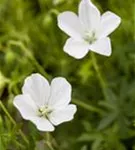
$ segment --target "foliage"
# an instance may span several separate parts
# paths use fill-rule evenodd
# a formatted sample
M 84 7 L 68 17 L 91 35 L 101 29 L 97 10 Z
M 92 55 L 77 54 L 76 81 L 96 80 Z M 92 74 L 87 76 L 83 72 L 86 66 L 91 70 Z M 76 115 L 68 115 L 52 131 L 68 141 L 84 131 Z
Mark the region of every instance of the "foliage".
M 67 36 L 57 27 L 57 17 L 58 13 L 67 10 L 77 11 L 79 0 L 6 0 L 0 0 L 0 98 L 11 115 L 16 120 L 17 124 L 13 124 L 7 117 L 5 113 L 0 108 L 0 150 L 20 150 L 31 149 L 39 150 L 47 149 L 47 144 L 44 143 L 48 139 L 56 149 L 63 150 L 131 150 L 135 150 L 135 130 L 134 126 L 135 112 L 135 54 L 134 15 L 134 0 L 129 0 L 125 1 L 121 0 L 103 0 L 105 1 L 95 0 L 94 2 L 102 12 L 110 10 L 121 16 L 122 20 L 121 26 L 111 36 L 113 52 L 111 57 L 106 57 L 91 53 L 81 60 L 76 60 L 63 52 L 63 46 Z M 13 97 L 21 92 L 21 87 L 25 77 L 34 72 L 39 72 L 50 80 L 56 76 L 63 76 L 72 84 L 73 90 L 73 97 L 72 101 L 78 105 L 78 111 L 73 121 L 59 125 L 50 138 L 44 133 L 39 132 L 32 123 L 23 120 L 12 104 Z M 25 140 L 23 140 L 19 133 L 20 128 L 24 132 L 30 144 L 25 144 Z

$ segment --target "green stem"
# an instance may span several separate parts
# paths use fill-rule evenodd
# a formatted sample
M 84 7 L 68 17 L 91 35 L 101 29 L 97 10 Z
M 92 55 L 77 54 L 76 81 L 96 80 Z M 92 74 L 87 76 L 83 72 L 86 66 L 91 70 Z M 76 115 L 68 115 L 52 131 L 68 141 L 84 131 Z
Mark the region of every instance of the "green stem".
M 50 142 L 46 142 L 46 143 L 50 150 L 55 150 Z
M 16 123 L 8 112 L 7 110 L 1 101 L 0 102 L 0 106 L 7 116 L 14 126 L 16 126 Z
M 19 46 L 26 55 L 34 64 L 40 73 L 46 77 L 49 78 L 49 76 L 45 71 L 44 69 L 35 58 L 31 52 L 23 43 L 19 41 L 15 41 L 11 40 L 8 44 L 9 48 L 11 45 Z
M 105 113 L 104 112 L 104 111 L 100 109 L 85 103 L 79 100 L 75 100 L 75 98 L 72 102 L 81 107 L 89 111 L 94 112 L 101 114 Z
M 49 132 L 47 132 L 46 135 L 46 142 L 45 142 L 49 148 L 51 150 L 55 150 L 52 145 L 52 142 L 49 141 L 51 141 L 51 137 Z
M 19 129 L 19 133 L 24 141 L 25 141 L 26 144 L 29 145 L 29 141 L 28 140 L 24 133 L 23 133 L 21 129 Z
M 5 113 L 11 122 L 14 126 L 18 126 L 17 125 L 15 121 L 11 116 L 6 108 L 1 101 L 0 99 L 0 106 L 1 108 Z M 26 137 L 25 134 L 20 130 L 22 129 L 19 129 L 19 133 L 24 141 L 28 144 L 29 144 L 29 142 Z
M 34 57 L 33 54 L 30 58 L 33 62 L 36 67 L 40 73 L 49 79 L 49 75 L 47 74 L 43 68 L 37 61 Z
M 100 72 L 100 70 L 98 66 L 96 57 L 95 57 L 94 53 L 91 52 L 91 55 L 93 66 L 97 74 L 98 79 L 100 83 L 103 94 L 106 99 L 106 90 L 105 92 L 106 87 L 107 87 L 105 82 Z

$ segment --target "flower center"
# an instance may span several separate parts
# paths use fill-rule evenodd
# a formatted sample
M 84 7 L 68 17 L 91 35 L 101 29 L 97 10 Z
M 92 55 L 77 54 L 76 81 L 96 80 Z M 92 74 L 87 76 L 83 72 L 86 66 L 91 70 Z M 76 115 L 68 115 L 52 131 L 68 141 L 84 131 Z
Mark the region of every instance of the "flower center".
M 90 44 L 94 43 L 97 39 L 95 33 L 95 32 L 86 31 L 84 36 L 84 40 Z
M 48 118 L 48 116 L 52 111 L 48 106 L 44 106 L 38 109 L 38 114 L 41 118 L 42 117 Z

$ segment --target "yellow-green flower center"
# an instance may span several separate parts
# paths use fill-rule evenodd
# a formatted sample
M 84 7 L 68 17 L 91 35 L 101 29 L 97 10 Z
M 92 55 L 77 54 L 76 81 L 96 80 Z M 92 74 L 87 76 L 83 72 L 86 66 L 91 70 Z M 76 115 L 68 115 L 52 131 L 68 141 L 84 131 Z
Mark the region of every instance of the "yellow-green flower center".
M 96 38 L 95 32 L 92 32 L 86 31 L 84 36 L 84 40 L 90 44 L 94 43 L 97 39 Z
M 48 118 L 48 116 L 52 111 L 48 106 L 44 106 L 40 108 L 39 107 L 38 112 L 39 116 L 42 117 Z

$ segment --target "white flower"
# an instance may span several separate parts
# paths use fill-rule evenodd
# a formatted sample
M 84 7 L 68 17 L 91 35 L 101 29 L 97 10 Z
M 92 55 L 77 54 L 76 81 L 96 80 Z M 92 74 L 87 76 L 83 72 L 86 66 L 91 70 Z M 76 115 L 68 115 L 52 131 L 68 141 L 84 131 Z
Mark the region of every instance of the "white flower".
M 32 74 L 32 75 L 26 78 L 24 84 L 22 88 L 22 95 L 19 95 L 15 97 L 14 102 L 15 107 L 19 110 L 21 114 L 24 119 L 32 121 L 40 131 L 52 131 L 54 130 L 54 126 L 58 125 L 64 122 L 72 120 L 76 111 L 77 110 L 75 105 L 71 104 L 69 104 L 71 99 L 71 85 L 69 84 L 65 78 L 59 77 L 53 79 L 51 83 L 51 85 L 49 85 L 48 81 L 42 76 L 39 74 Z
M 105 12 L 101 17 L 101 15 L 98 9 L 94 6 L 90 0 L 83 0 L 80 2 L 79 9 L 79 13 L 78 17 L 75 13 L 68 11 L 61 13 L 58 16 L 58 25 L 60 29 L 67 33 L 70 37 L 66 42 L 64 47 L 64 51 L 70 55 L 78 59 L 83 58 L 88 52 L 90 50 L 103 55 L 110 56 L 111 54 L 111 45 L 110 40 L 108 36 L 111 33 L 117 28 L 121 21 L 120 17 L 119 17 L 115 14 L 109 11 Z

